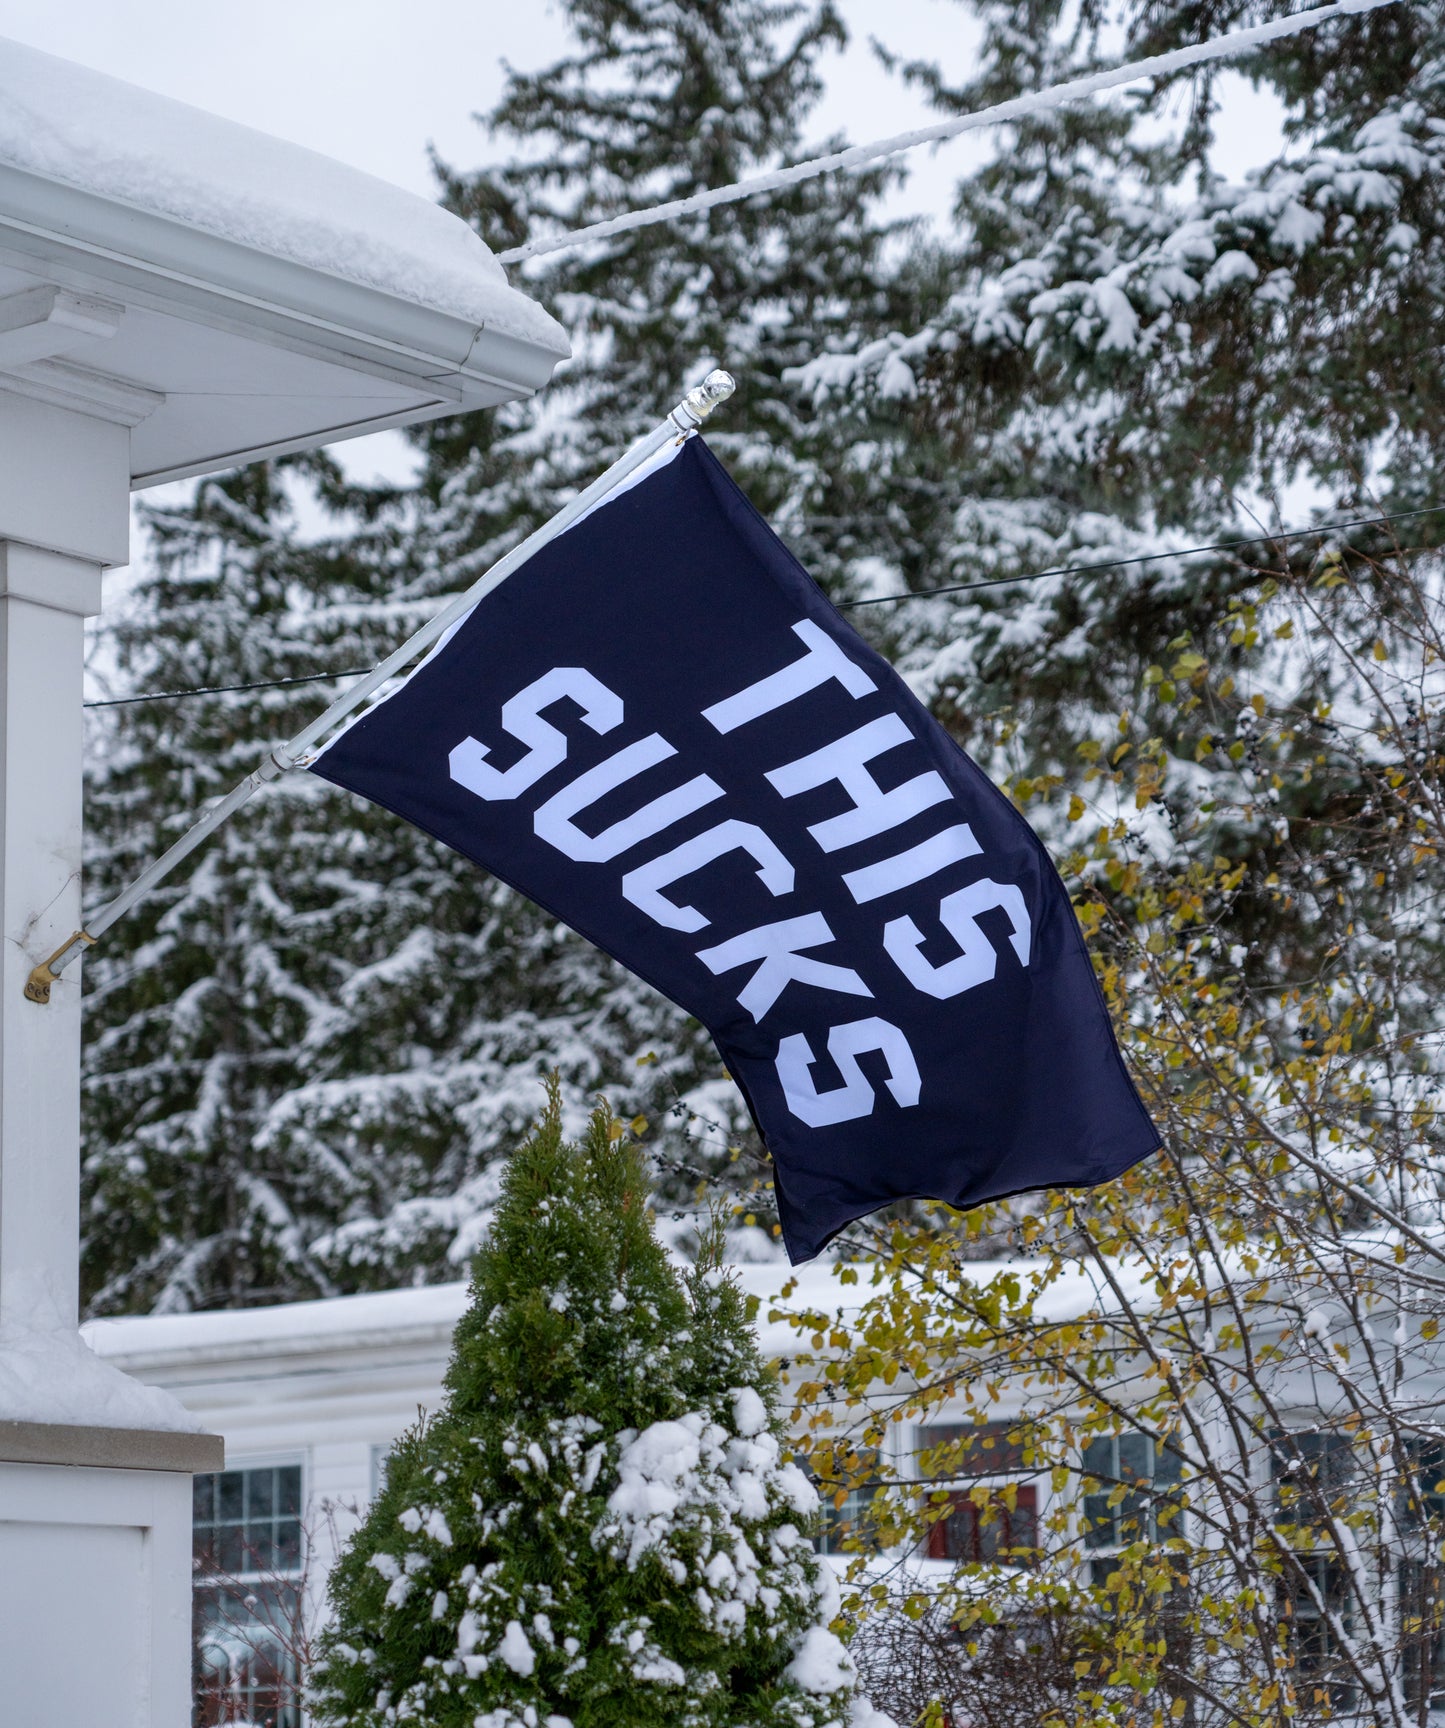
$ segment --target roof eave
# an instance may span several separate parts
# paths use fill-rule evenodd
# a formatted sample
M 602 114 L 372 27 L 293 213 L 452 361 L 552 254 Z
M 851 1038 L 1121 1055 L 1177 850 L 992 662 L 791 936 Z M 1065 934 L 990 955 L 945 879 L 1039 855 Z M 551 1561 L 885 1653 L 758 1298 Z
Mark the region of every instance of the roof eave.
M 539 342 L 388 293 L 11 165 L 0 162 L 0 251 L 31 270 L 40 264 L 47 280 L 84 290 L 107 284 L 125 301 L 317 357 L 335 359 L 435 386 L 435 396 L 405 414 L 333 432 L 337 438 L 475 408 L 540 389 L 571 350 L 560 331 Z M 140 485 L 216 467 L 210 454 L 194 466 L 136 478 Z M 533 304 L 517 292 L 518 307 L 534 313 Z M 237 450 L 237 462 L 255 452 Z

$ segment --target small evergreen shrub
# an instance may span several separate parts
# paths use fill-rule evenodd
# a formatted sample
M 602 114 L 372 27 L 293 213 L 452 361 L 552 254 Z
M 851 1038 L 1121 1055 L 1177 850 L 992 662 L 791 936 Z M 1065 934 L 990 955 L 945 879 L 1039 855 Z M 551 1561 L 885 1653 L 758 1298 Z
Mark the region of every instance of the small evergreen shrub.
M 673 1270 L 651 1227 L 645 1166 L 636 1148 L 613 1139 L 611 1113 L 599 1105 L 580 1144 L 564 1141 L 555 1082 L 546 1114 L 511 1164 L 492 1233 L 474 1263 L 470 1308 L 458 1327 L 443 1409 L 408 1433 L 390 1460 L 385 1486 L 332 1575 L 335 1623 L 324 1639 L 312 1703 L 319 1721 L 359 1728 L 405 1723 L 454 1728 L 822 1728 L 853 1711 L 853 1669 L 829 1625 L 837 1590 L 804 1532 L 818 1502 L 798 1467 L 782 1461 L 775 1390 L 761 1363 L 738 1288 L 718 1269 L 716 1240 L 687 1278 Z

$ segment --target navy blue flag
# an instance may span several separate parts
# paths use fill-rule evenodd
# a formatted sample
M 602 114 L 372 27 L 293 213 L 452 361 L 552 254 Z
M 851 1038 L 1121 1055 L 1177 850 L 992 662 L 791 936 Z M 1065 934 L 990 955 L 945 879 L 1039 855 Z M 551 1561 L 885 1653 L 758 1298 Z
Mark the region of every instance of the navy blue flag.
M 1043 846 L 1016 810 L 923 708 L 893 669 L 846 624 L 698 437 L 582 518 L 486 597 L 395 692 L 352 724 L 316 760 L 313 771 L 400 814 L 511 884 L 642 976 L 708 1028 L 771 1153 L 785 1244 L 793 1262 L 811 1258 L 847 1223 L 896 1199 L 928 1196 L 960 1208 L 1029 1190 L 1104 1182 L 1155 1150 L 1160 1140 L 1125 1069 L 1068 896 Z

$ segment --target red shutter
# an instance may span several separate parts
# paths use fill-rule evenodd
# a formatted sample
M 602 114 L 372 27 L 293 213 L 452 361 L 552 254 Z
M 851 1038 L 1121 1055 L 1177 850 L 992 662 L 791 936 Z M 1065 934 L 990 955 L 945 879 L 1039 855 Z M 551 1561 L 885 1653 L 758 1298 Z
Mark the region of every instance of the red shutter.
M 999 1496 L 991 1508 L 978 1507 L 966 1492 L 949 1496 L 949 1512 L 930 1526 L 927 1535 L 927 1555 L 933 1559 L 973 1562 L 995 1559 L 1001 1551 L 1016 1547 L 1032 1547 L 1037 1541 L 1037 1489 L 1031 1485 L 1020 1485 L 1016 1491 L 1014 1510 L 1010 1511 Z M 1019 1563 L 1016 1558 L 1007 1563 Z

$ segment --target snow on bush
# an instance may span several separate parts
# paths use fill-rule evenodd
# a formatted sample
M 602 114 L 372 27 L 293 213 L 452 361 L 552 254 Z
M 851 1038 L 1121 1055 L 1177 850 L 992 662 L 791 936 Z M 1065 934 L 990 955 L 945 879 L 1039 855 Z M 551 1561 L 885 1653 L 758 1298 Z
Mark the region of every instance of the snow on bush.
M 459 1325 L 445 1408 L 406 1437 L 392 1457 L 386 1485 L 332 1578 L 337 1622 L 326 1640 L 314 1703 L 317 1720 L 365 1728 L 416 1722 L 432 1728 L 643 1728 L 843 1728 L 854 1708 L 855 1673 L 830 1625 L 839 1608 L 833 1573 L 816 1559 L 807 1530 L 819 1502 L 810 1481 L 786 1458 L 772 1383 L 761 1364 L 739 1291 L 709 1260 L 684 1281 L 672 1269 L 647 1216 L 647 1176 L 637 1149 L 613 1140 L 610 1114 L 599 1108 L 581 1146 L 565 1142 L 556 1090 L 549 1113 L 509 1170 L 492 1233 L 474 1265 L 471 1309 Z M 859 1728 L 880 1728 L 865 1710 Z

